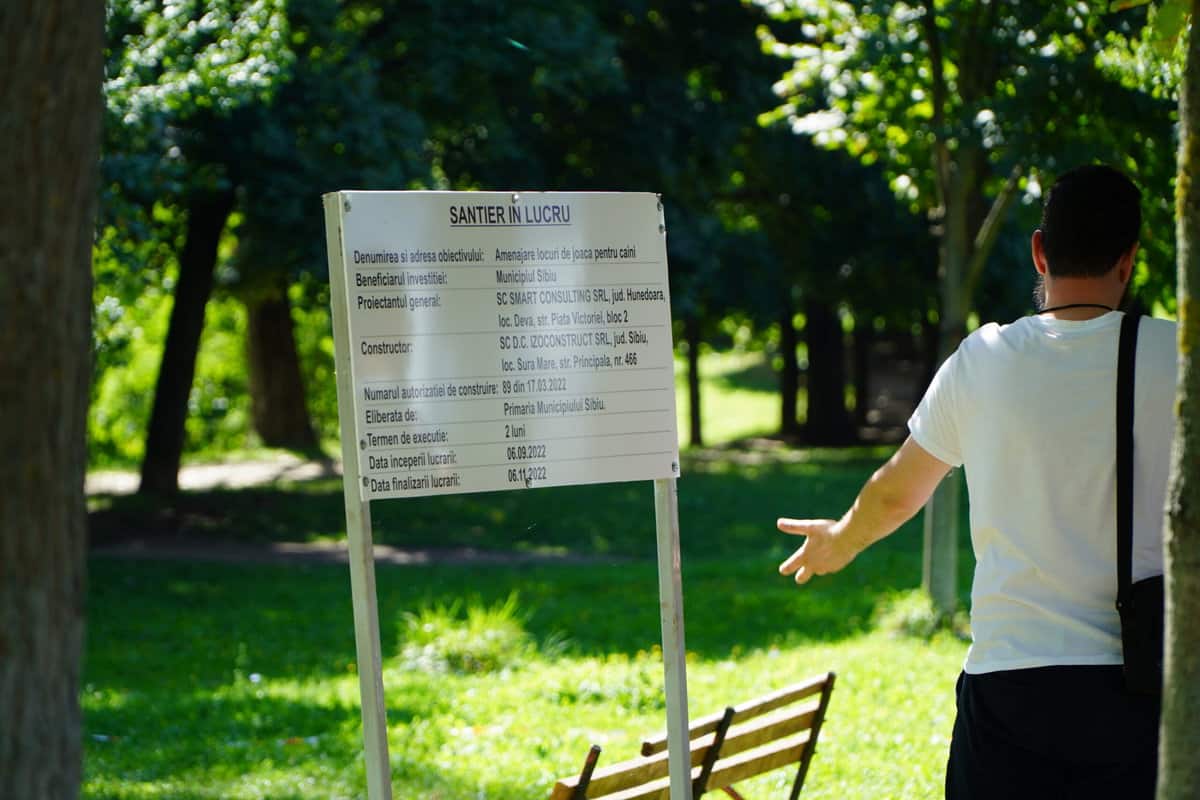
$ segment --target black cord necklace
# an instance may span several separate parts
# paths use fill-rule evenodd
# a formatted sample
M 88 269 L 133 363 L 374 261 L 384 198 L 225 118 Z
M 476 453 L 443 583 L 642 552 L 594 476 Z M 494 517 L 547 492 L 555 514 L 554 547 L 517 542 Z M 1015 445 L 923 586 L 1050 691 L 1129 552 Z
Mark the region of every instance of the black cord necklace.
M 1106 311 L 1115 311 L 1113 307 L 1106 305 L 1094 303 L 1071 303 L 1042 309 L 1036 313 L 1040 314 L 1057 311 L 1076 308 L 1094 308 L 1103 309 Z

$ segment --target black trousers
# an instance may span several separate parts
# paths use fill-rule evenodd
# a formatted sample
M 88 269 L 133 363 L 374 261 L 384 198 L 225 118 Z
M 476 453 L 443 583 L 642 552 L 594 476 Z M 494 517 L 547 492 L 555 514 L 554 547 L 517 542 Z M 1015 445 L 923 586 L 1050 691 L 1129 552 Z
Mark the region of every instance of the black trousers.
M 1156 777 L 1160 700 L 1131 694 L 1124 690 L 1120 666 L 1065 666 L 960 675 L 957 686 L 957 709 L 946 776 L 946 800 L 1070 800 L 1081 799 L 1153 800 Z

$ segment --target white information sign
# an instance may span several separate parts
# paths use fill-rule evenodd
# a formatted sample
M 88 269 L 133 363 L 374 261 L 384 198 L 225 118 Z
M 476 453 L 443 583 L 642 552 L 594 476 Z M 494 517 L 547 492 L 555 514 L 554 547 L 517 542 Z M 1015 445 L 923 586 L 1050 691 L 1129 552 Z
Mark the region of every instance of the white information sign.
M 334 304 L 344 297 L 350 354 L 354 437 L 358 443 L 358 481 L 361 500 L 574 484 L 674 478 L 679 472 L 669 293 L 662 205 L 654 194 L 344 191 L 325 196 Z

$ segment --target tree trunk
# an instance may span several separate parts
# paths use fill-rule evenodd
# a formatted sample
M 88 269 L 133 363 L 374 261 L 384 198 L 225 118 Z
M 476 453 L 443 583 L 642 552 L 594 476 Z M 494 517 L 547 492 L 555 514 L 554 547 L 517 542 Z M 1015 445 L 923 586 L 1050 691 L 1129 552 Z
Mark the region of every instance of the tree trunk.
M 1200 797 L 1200 656 L 1200 634 L 1195 621 L 1200 620 L 1200 361 L 1200 316 L 1194 311 L 1192 293 L 1200 284 L 1200 148 L 1200 37 L 1194 32 L 1189 38 L 1179 115 L 1182 125 L 1178 158 L 1177 223 L 1177 245 L 1180 371 L 1177 399 L 1178 416 L 1168 496 L 1165 550 L 1166 613 L 1163 704 L 1157 800 L 1177 800 Z M 1193 19 L 1200 10 L 1200 2 L 1193 2 Z
M 180 274 L 174 293 L 174 302 L 157 382 L 141 471 L 139 494 L 172 495 L 178 490 L 178 474 L 182 453 L 189 399 L 207 302 L 211 294 L 219 239 L 233 205 L 233 192 L 229 190 L 217 194 L 193 196 L 189 204 L 184 247 L 179 259 Z
M 14 0 L 0 5 L 0 170 L 6 182 L 0 206 L 0 438 L 0 620 L 0 795 L 15 800 L 56 800 L 78 797 L 82 763 L 79 685 L 86 584 L 86 507 L 83 487 L 86 462 L 86 429 L 91 343 L 91 259 L 102 108 L 103 5 L 92 2 Z
M 248 320 L 247 343 L 249 382 L 254 427 L 263 443 L 269 446 L 305 451 L 315 451 L 317 442 L 305 402 L 306 396 L 294 336 L 294 330 L 285 280 L 275 291 L 259 294 L 247 299 Z
M 854 418 L 857 426 L 862 427 L 869 425 L 868 414 L 870 409 L 871 377 L 871 356 L 875 339 L 873 320 L 856 319 L 853 335 L 853 377 L 855 392 L 855 411 Z
M 783 363 L 780 375 L 781 419 L 780 432 L 784 438 L 795 439 L 800 433 L 797 411 L 800 371 L 797 355 L 798 339 L 794 321 L 794 310 L 790 296 L 785 295 L 785 307 L 780 317 L 780 346 Z
M 700 379 L 699 372 L 699 354 L 701 342 L 701 326 L 699 317 L 691 316 L 684 319 L 684 333 L 687 346 L 687 381 L 689 404 L 689 439 L 691 446 L 698 447 L 703 446 L 702 429 Z
M 939 256 L 941 302 L 937 364 L 941 363 L 952 354 L 965 334 L 969 304 L 967 274 L 970 257 L 969 212 L 971 199 L 977 191 L 973 150 L 965 147 L 950 165 L 945 198 L 944 227 Z M 957 566 L 960 500 L 962 477 L 961 470 L 952 470 L 938 486 L 926 507 L 924 519 L 924 553 L 922 586 L 929 592 L 938 611 L 946 615 L 953 614 L 957 606 Z
M 808 443 L 819 445 L 844 445 L 853 441 L 853 426 L 846 408 L 845 393 L 846 380 L 844 335 L 839 317 L 833 309 L 823 302 L 810 300 L 805 303 L 805 336 L 808 354 L 806 436 Z

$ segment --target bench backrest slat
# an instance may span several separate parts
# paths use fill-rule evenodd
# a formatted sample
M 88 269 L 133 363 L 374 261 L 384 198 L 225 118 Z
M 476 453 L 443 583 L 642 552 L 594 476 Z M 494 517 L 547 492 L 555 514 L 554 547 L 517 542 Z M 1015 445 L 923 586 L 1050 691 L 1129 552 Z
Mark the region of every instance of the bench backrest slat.
M 798 765 L 799 771 L 795 786 L 802 782 L 833 683 L 833 672 L 794 685 L 735 707 L 724 740 L 719 746 L 715 763 L 703 787 L 704 791 L 718 790 L 744 779 L 787 765 Z M 595 769 L 586 785 L 586 797 L 590 800 L 669 800 L 669 772 L 665 735 L 643 742 L 643 756 Z M 701 776 L 703 762 L 716 737 L 715 731 L 724 714 L 717 714 L 698 720 L 688 728 L 692 782 Z M 582 777 L 575 776 L 557 781 L 549 800 L 571 800 Z M 814 695 L 820 695 L 804 703 L 796 702 Z
M 757 715 L 769 712 L 803 698 L 818 694 L 822 691 L 829 679 L 829 673 L 802 683 L 792 685 L 751 701 L 735 706 L 735 720 L 741 721 Z M 722 718 L 722 713 L 716 713 L 695 720 L 689 727 L 690 738 L 694 738 L 714 731 Z M 667 750 L 667 735 L 663 733 L 642 743 L 642 755 L 647 756 Z
M 820 705 L 819 700 L 813 700 L 795 708 L 779 710 L 771 714 L 754 718 L 744 723 L 740 723 L 736 715 L 720 751 L 720 758 L 725 758 L 768 742 L 774 741 L 811 728 Z
M 719 759 L 709 779 L 708 790 L 716 790 L 753 776 L 781 767 L 798 763 L 804 755 L 811 740 L 811 731 L 807 731 L 736 755 L 732 757 Z
M 661 752 L 649 757 L 642 757 L 597 768 L 592 773 L 587 794 L 589 798 L 597 797 L 662 777 L 667 776 L 669 771 L 667 753 Z M 715 737 L 711 733 L 690 741 L 691 766 L 696 767 L 700 765 Z M 550 800 L 567 800 L 580 780 L 578 776 L 558 781 Z

